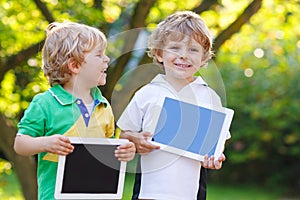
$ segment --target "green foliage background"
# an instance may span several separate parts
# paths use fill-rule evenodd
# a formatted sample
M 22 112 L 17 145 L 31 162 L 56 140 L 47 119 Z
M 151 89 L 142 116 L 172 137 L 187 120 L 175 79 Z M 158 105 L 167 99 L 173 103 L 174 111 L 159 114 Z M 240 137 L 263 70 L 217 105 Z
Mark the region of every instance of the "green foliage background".
M 220 180 L 243 181 L 248 181 L 266 184 L 270 186 L 287 186 L 296 190 L 300 188 L 299 172 L 300 148 L 300 83 L 299 79 L 300 69 L 300 28 L 298 24 L 299 10 L 299 2 L 294 2 L 288 5 L 278 4 L 267 4 L 251 19 L 251 23 L 244 26 L 241 31 L 224 44 L 217 55 L 216 61 L 225 84 L 228 106 L 236 110 L 231 130 L 232 136 L 226 148 L 227 162 L 222 170 Z

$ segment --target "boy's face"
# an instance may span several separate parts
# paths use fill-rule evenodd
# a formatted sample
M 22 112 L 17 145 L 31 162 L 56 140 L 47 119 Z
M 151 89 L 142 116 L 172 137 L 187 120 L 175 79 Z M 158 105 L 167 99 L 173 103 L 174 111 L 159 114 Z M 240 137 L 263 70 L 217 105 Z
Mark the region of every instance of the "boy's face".
M 202 61 L 203 53 L 203 49 L 201 45 L 192 38 L 188 36 L 184 36 L 182 40 L 174 40 L 168 39 L 164 48 L 156 56 L 159 62 L 162 62 L 165 68 L 166 76 L 177 79 L 184 79 L 190 82 L 194 80 L 194 75 L 200 68 L 203 64 Z
M 87 85 L 87 86 L 91 88 L 96 86 L 105 85 L 106 83 L 106 75 L 107 77 L 106 71 L 108 67 L 108 64 L 110 60 L 105 54 L 105 49 L 101 49 L 99 46 L 97 47 L 91 51 L 85 54 L 85 61 L 81 64 L 80 77 L 85 80 L 84 81 Z

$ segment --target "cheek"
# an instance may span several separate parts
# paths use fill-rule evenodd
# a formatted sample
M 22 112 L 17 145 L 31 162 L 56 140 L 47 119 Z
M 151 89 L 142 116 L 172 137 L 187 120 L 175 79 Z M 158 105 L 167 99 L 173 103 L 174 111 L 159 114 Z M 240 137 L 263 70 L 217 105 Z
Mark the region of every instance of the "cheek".
M 171 62 L 175 60 L 178 56 L 176 53 L 170 53 L 172 52 L 163 54 L 163 59 L 161 60 L 165 62 L 168 61 L 166 62 Z
M 193 55 L 191 58 L 193 63 L 195 66 L 199 66 L 203 64 L 203 60 L 201 55 Z

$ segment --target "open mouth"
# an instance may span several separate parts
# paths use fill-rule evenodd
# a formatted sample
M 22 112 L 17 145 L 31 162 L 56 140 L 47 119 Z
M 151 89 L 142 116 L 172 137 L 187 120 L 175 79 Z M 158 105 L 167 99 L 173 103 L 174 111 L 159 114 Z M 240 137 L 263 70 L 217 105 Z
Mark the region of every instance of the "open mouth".
M 176 68 L 183 69 L 189 68 L 193 66 L 189 64 L 175 64 Z

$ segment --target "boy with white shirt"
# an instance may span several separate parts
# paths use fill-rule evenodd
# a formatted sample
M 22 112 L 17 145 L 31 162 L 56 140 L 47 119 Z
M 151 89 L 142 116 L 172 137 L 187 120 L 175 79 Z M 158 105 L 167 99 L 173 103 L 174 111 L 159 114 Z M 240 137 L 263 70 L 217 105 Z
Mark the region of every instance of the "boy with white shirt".
M 188 11 L 182 11 L 171 15 L 161 22 L 150 36 L 148 44 L 149 50 L 149 56 L 153 58 L 154 62 L 162 66 L 166 75 L 159 74 L 148 84 L 137 91 L 116 124 L 122 129 L 121 136 L 135 143 L 137 151 L 141 154 L 141 180 L 135 180 L 140 182 L 140 188 L 135 188 L 133 199 L 180 200 L 185 199 L 189 200 L 202 199 L 206 199 L 205 195 L 198 194 L 201 165 L 207 168 L 214 169 L 220 169 L 225 158 L 224 154 L 216 160 L 212 157 L 206 156 L 203 162 L 180 156 L 164 151 L 152 151 L 160 147 L 150 143 L 148 139 L 152 137 L 155 116 L 160 109 L 165 98 L 168 97 L 195 104 L 200 103 L 210 104 L 215 107 L 221 107 L 221 101 L 219 97 L 206 83 L 201 77 L 195 77 L 194 74 L 212 58 L 212 40 L 208 29 L 203 20 L 195 13 Z M 230 133 L 228 133 L 228 138 L 230 137 Z

